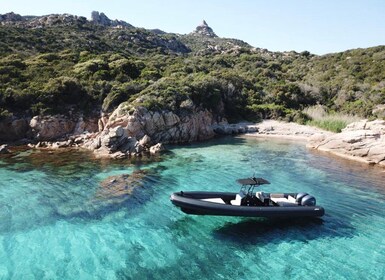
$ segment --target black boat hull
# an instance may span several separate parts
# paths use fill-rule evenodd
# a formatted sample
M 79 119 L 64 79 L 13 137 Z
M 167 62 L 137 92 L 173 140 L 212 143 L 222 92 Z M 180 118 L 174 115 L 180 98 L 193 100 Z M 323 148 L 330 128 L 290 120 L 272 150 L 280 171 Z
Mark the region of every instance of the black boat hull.
M 281 206 L 243 206 L 231 205 L 230 201 L 235 198 L 236 193 L 218 192 L 176 192 L 171 195 L 170 199 L 173 204 L 178 207 L 184 212 L 188 214 L 201 215 L 235 216 L 250 217 L 282 218 L 299 217 L 319 217 L 323 216 L 325 212 L 323 207 L 317 206 L 305 206 L 299 205 L 287 207 Z M 215 198 L 220 198 L 226 203 L 222 204 L 203 200 L 201 199 L 212 199 Z

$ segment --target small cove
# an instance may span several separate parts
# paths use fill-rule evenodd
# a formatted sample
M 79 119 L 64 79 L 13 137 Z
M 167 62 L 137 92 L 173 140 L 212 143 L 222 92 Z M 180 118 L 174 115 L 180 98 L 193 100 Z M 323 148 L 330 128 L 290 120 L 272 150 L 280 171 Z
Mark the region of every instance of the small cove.
M 155 161 L 136 160 L 135 162 L 94 160 L 87 153 L 71 152 L 62 153 L 22 152 L 16 157 L 0 158 L 0 279 L 239 279 L 382 279 L 385 274 L 385 185 L 385 174 L 378 169 L 340 160 L 307 150 L 304 145 L 289 141 L 265 139 L 224 137 L 202 143 L 167 147 L 171 150 Z M 304 191 L 314 195 L 327 212 L 321 220 L 305 221 L 301 220 L 291 221 L 201 216 L 190 216 L 183 213 L 169 202 L 170 192 L 185 190 L 200 190 L 239 191 L 234 179 L 251 176 L 253 172 L 273 183 L 263 189 L 267 191 Z M 133 195 L 116 197 L 100 190 L 100 182 L 112 175 L 129 174 L 139 170 L 146 173 Z

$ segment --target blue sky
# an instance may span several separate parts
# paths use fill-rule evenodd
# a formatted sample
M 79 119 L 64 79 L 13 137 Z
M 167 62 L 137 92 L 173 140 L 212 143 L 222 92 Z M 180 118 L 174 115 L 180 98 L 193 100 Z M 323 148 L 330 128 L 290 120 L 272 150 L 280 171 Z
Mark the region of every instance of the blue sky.
M 89 17 L 92 11 L 104 12 L 110 19 L 121 19 L 135 26 L 151 29 L 158 28 L 168 32 L 184 34 L 191 32 L 205 19 L 219 37 L 223 37 L 240 39 L 256 47 L 265 48 L 274 51 L 287 51 L 294 50 L 298 52 L 306 50 L 316 54 L 323 54 L 357 48 L 385 45 L 385 0 L 195 0 L 191 1 L 181 0 L 74 0 L 59 1 L 39 0 L 0 0 L 0 13 L 14 12 L 23 15 L 44 15 L 54 13 L 67 13 Z

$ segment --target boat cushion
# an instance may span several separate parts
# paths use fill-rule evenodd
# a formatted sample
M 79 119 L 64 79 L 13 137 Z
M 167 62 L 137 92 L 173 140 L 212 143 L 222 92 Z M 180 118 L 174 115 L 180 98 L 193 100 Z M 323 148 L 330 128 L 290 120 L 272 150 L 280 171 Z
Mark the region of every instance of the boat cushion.
M 294 201 L 295 202 L 291 202 L 288 198 L 282 197 L 271 197 L 271 200 L 280 206 L 298 206 L 298 204 Z
M 244 196 L 243 194 L 239 195 L 241 194 L 236 194 L 235 199 L 230 201 L 231 204 L 234 205 L 240 206 L 241 205 L 241 201 Z
M 205 199 L 200 199 L 203 201 L 213 202 L 214 203 L 225 204 L 225 203 L 222 198 L 209 198 Z
M 288 195 L 288 201 L 292 203 L 298 204 L 295 197 L 294 197 L 290 195 Z
M 286 196 L 282 193 L 271 193 L 270 196 L 270 198 L 283 198 Z

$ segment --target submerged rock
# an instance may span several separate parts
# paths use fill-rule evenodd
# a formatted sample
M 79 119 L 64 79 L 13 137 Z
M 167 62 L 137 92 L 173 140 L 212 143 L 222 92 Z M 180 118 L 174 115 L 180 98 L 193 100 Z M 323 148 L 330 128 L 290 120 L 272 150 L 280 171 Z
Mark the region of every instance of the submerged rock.
M 143 186 L 143 181 L 148 172 L 143 170 L 139 170 L 134 172 L 131 174 L 125 174 L 113 176 L 108 177 L 100 183 L 101 188 L 97 192 L 95 196 L 97 199 L 120 198 L 124 199 L 126 197 L 132 194 L 135 189 Z

